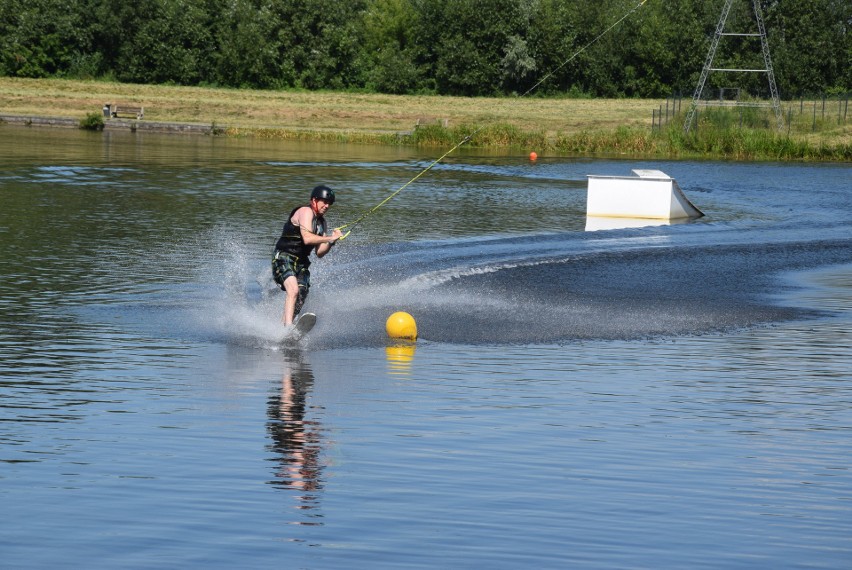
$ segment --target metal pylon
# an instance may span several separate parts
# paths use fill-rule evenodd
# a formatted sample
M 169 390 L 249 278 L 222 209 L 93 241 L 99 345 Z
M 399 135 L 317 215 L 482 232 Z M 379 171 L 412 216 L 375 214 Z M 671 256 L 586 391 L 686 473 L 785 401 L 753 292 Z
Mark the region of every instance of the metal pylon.
M 766 73 L 768 79 L 771 98 L 771 105 L 774 111 L 779 130 L 783 129 L 783 114 L 781 110 L 780 101 L 774 74 L 764 22 L 758 0 L 752 0 L 752 6 L 758 29 L 758 33 L 732 33 L 724 31 L 727 19 L 734 0 L 726 0 L 712 40 L 711 45 L 690 106 L 684 125 L 684 130 L 688 134 L 695 117 L 699 104 L 702 104 L 701 97 L 705 84 L 710 72 L 743 72 Z M 760 37 L 762 52 L 765 67 L 762 69 L 736 69 L 714 68 L 713 63 L 721 36 Z M 769 106 L 765 104 L 753 103 L 741 103 L 737 101 L 736 106 Z M 703 105 L 710 105 L 708 101 Z

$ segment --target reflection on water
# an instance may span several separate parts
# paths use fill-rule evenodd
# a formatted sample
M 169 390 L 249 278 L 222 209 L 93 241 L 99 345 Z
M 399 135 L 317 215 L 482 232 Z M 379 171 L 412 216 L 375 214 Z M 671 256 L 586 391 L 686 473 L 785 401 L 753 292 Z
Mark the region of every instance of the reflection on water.
M 271 396 L 269 402 L 269 418 L 267 429 L 273 442 L 269 447 L 276 455 L 275 479 L 270 482 L 275 487 L 294 491 L 300 509 L 311 510 L 317 507 L 323 484 L 321 459 L 322 449 L 322 435 L 320 423 L 311 417 L 310 393 L 314 382 L 314 377 L 309 364 L 296 355 L 292 358 L 287 358 L 279 391 Z M 298 524 L 309 524 L 301 520 Z
M 388 345 L 385 350 L 389 373 L 400 376 L 409 376 L 414 359 L 416 350 L 416 344 L 413 342 L 409 343 L 403 343 Z
M 586 219 L 585 231 L 593 231 L 623 229 L 636 228 L 671 225 L 674 223 L 687 223 L 687 219 L 664 220 L 662 219 L 637 218 L 620 218 L 591 216 L 587 216 Z

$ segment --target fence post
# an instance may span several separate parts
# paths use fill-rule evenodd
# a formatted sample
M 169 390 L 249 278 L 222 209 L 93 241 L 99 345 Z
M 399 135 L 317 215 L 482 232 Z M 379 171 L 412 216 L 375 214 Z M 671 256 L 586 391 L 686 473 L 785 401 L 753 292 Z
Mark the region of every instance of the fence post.
M 816 101 L 815 99 L 813 106 L 813 115 L 812 128 L 812 132 L 815 131 L 816 127 L 816 109 L 817 111 L 816 105 Z

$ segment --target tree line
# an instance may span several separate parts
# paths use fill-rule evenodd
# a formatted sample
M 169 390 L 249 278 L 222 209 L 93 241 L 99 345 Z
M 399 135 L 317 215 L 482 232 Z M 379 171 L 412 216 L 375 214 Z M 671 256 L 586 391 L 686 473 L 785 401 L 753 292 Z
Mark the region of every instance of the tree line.
M 90 78 L 149 84 L 201 85 L 260 89 L 356 90 L 400 94 L 440 94 L 470 96 L 522 94 L 547 77 L 534 91 L 540 95 L 659 98 L 674 92 L 692 93 L 703 65 L 725 0 L 648 0 L 638 9 L 639 0 L 4 0 L 0 5 L 0 76 Z M 848 0 L 761 0 L 778 89 L 785 98 L 808 93 L 845 92 L 852 88 L 852 3 Z M 757 37 L 723 37 L 715 60 L 743 68 L 764 65 Z M 765 77 L 754 74 L 712 76 L 709 85 L 723 88 L 736 81 L 757 94 L 767 93 Z M 735 2 L 726 30 L 756 32 L 750 0 Z M 616 28 L 599 36 L 625 14 L 629 14 Z

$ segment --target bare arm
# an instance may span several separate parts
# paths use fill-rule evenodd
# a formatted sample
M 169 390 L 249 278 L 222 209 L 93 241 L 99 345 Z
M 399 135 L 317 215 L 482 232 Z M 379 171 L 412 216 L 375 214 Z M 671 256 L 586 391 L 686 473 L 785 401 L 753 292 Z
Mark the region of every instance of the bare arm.
M 342 236 L 342 232 L 338 229 L 333 230 L 331 234 L 327 236 L 313 233 L 310 229 L 313 225 L 314 215 L 309 207 L 304 207 L 297 210 L 292 219 L 293 223 L 299 227 L 303 242 L 309 246 L 316 246 L 316 253 L 318 257 L 324 256 L 330 249 L 333 244 Z

